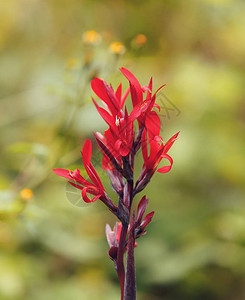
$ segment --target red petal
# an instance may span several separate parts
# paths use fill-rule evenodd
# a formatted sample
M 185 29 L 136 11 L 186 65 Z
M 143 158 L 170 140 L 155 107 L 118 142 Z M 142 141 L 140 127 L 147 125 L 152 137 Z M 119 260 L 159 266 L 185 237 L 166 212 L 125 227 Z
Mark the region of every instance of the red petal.
M 147 142 L 147 136 L 145 128 L 144 131 L 143 130 L 141 141 L 142 153 L 144 161 L 144 163 L 147 167 L 148 163 L 148 157 Z
M 168 154 L 164 154 L 163 157 L 164 158 L 168 159 L 170 163 L 170 165 L 160 168 L 157 170 L 159 173 L 166 173 L 170 171 L 172 167 L 173 161 L 173 160 Z
M 154 103 L 153 107 L 156 107 L 160 113 L 160 106 L 158 104 Z
M 128 95 L 130 91 L 130 90 L 129 86 L 124 93 L 121 99 L 120 104 L 121 108 L 123 108 L 123 106 Z
M 154 138 L 155 136 L 159 136 L 160 132 L 161 122 L 159 117 L 155 111 L 151 111 L 146 115 L 145 124 L 148 133 L 150 138 Z
M 84 165 L 89 165 L 91 161 L 92 149 L 92 144 L 90 140 L 88 139 L 87 139 L 84 144 L 82 152 L 82 156 Z
M 161 86 L 160 86 L 154 94 L 153 97 L 155 97 L 159 90 L 160 90 L 165 86 L 167 85 L 165 84 Z
M 96 77 L 91 81 L 91 86 L 96 95 L 102 100 L 106 102 L 106 103 L 111 100 L 109 98 L 108 96 L 105 88 L 105 84 L 104 81 Z
M 165 153 L 167 153 L 170 149 L 175 141 L 176 141 L 179 134 L 179 132 L 177 133 L 169 139 L 165 145 L 164 152 Z
M 126 147 L 128 146 L 124 144 L 126 143 L 121 143 L 120 145 L 119 152 L 121 156 L 127 156 L 128 155 L 130 151 L 129 147 Z
M 101 135 L 103 139 L 103 136 L 100 134 L 96 133 L 94 134 L 97 142 L 104 155 L 106 155 L 108 159 L 107 158 L 108 162 L 111 162 L 111 166 L 112 165 L 120 172 L 122 172 L 121 166 L 120 164 L 105 143 L 101 138 Z M 103 161 L 102 162 L 103 164 Z
M 110 127 L 112 130 L 116 131 L 116 125 L 113 117 L 104 109 L 100 107 L 97 108 L 97 109 L 99 113 L 106 122 Z
M 109 159 L 105 154 L 102 159 L 102 168 L 105 170 L 112 170 L 113 167 Z
M 85 168 L 89 176 L 97 188 L 101 190 L 102 191 L 104 191 L 104 188 L 100 179 L 93 165 L 92 166 L 91 162 L 89 166 L 85 166 Z
M 115 94 L 118 100 L 120 101 L 121 100 L 122 88 L 122 84 L 120 83 L 117 89 Z
M 53 172 L 58 175 L 60 176 L 76 182 L 83 185 L 91 184 L 88 181 L 83 178 L 80 174 L 80 170 L 76 169 L 75 172 L 69 171 L 70 170 L 60 169 L 54 169 Z
M 142 113 L 141 107 L 138 105 L 134 107 L 130 114 L 129 119 L 130 122 L 134 122 L 134 120 L 138 118 Z
M 97 200 L 101 197 L 101 194 L 100 194 L 96 196 L 91 200 L 89 199 L 87 195 L 87 191 L 88 187 L 86 187 L 82 190 L 82 194 L 83 200 L 87 203 L 95 202 Z
M 97 195 L 98 193 L 97 188 L 91 183 L 90 182 L 88 186 L 86 186 L 87 190 L 87 192 L 92 193 L 90 194 Z M 83 187 L 82 186 L 78 184 L 73 182 L 67 181 L 69 184 L 76 188 L 80 189 L 81 190 L 85 188 Z
M 139 82 L 133 74 L 128 70 L 124 68 L 121 68 L 120 70 L 129 81 L 130 83 L 130 88 L 132 100 L 133 106 L 135 106 L 143 101 L 143 95 L 140 83 Z
M 145 229 L 146 227 L 151 221 L 154 214 L 154 211 L 153 211 L 148 214 L 146 216 L 140 225 L 141 228 Z
M 122 224 L 120 221 L 117 226 L 116 237 L 116 239 L 119 243 L 121 233 L 122 225 Z
M 88 139 L 87 139 L 84 145 L 82 152 L 82 154 L 84 166 L 90 178 L 96 186 L 97 187 L 98 187 L 102 190 L 104 190 L 104 188 L 97 173 L 95 169 L 91 163 L 92 145 L 91 141 Z
M 150 99 L 151 98 L 152 90 L 152 76 L 151 78 L 148 86 L 149 90 L 148 89 L 146 100 Z
M 61 169 L 57 168 L 58 169 L 53 169 L 53 172 L 58 175 L 65 178 L 72 180 L 73 180 L 70 174 L 70 171 L 65 169 Z

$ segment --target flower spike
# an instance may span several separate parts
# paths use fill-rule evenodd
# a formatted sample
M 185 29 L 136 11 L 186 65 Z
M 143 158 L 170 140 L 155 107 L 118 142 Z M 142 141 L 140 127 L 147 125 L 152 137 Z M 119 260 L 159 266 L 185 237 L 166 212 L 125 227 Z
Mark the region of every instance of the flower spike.
M 67 179 L 70 184 L 81 191 L 82 198 L 85 202 L 89 203 L 101 200 L 118 219 L 113 229 L 107 224 L 105 230 L 106 235 L 109 246 L 108 256 L 113 261 L 119 280 L 121 291 L 121 300 L 136 300 L 136 282 L 134 256 L 134 249 L 137 245 L 136 239 L 146 234 L 146 228 L 153 218 L 154 211 L 145 215 L 149 199 L 144 195 L 138 203 L 136 215 L 132 210 L 134 197 L 147 186 L 155 172 L 166 173 L 172 169 L 173 159 L 168 153 L 178 137 L 179 132 L 174 135 L 165 143 L 160 135 L 161 122 L 158 114 L 160 107 L 156 104 L 157 92 L 166 85 L 162 86 L 153 94 L 153 81 L 151 77 L 148 85 L 141 85 L 136 77 L 126 68 L 121 68 L 120 70 L 129 83 L 129 87 L 123 92 L 121 82 L 114 91 L 113 87 L 104 80 L 96 77 L 91 81 L 91 88 L 99 100 L 91 98 L 99 114 L 109 126 L 103 133 L 97 132 L 93 134 L 103 155 L 102 166 L 109 176 L 112 188 L 118 199 L 116 206 L 106 192 L 101 180 L 91 161 L 92 151 L 92 143 L 88 138 L 85 142 L 81 152 L 84 167 L 87 174 L 86 179 L 82 176 L 80 170 L 71 171 L 64 169 L 53 169 L 54 173 Z M 143 162 L 142 170 L 135 184 L 135 178 L 134 161 L 140 148 L 142 152 Z M 125 103 L 130 93 L 132 104 L 132 111 L 128 110 Z M 160 162 L 164 159 L 168 160 L 169 164 L 165 166 L 159 167 Z M 124 255 L 127 250 L 126 271 L 124 265 Z

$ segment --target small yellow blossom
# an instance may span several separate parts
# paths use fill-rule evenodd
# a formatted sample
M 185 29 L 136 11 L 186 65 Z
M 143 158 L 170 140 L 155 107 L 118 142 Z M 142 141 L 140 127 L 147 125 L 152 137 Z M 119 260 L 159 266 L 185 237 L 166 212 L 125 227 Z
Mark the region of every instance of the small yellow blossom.
M 76 69 L 78 66 L 78 60 L 74 58 L 69 58 L 66 62 L 66 68 L 70 70 Z
M 26 189 L 22 189 L 20 192 L 20 195 L 23 200 L 30 200 L 33 196 L 33 191 L 31 189 L 25 188 Z
M 101 40 L 101 35 L 97 32 L 93 30 L 88 30 L 90 31 L 87 31 L 83 34 L 82 39 L 84 43 L 94 45 L 99 44 Z
M 147 37 L 143 34 L 138 34 L 134 39 L 135 43 L 139 46 L 144 46 L 142 45 L 146 44 L 147 41 Z
M 115 42 L 111 43 L 109 47 L 110 51 L 116 54 L 120 54 L 121 55 L 125 53 L 126 49 L 124 45 L 122 43 L 118 42 Z

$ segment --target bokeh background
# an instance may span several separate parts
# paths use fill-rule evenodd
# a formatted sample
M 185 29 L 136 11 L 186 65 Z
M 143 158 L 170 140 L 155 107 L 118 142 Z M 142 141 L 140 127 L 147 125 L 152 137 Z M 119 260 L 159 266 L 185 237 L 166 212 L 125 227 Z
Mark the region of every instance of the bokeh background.
M 153 75 L 155 91 L 161 84 L 168 83 L 156 101 L 161 107 L 162 135 L 164 140 L 181 130 L 180 138 L 171 150 L 175 165 L 169 174 L 156 174 L 145 192 L 150 199 L 148 211 L 155 210 L 154 220 L 148 228 L 148 234 L 140 239 L 136 252 L 138 298 L 142 300 L 202 300 L 245 300 L 245 144 L 244 65 L 245 43 L 244 0 L 232 0 L 98 1 L 68 0 L 0 0 L 0 192 L 0 300 L 34 300 L 119 299 L 120 292 L 115 270 L 107 255 L 108 246 L 104 234 L 105 223 L 114 226 L 115 221 L 99 201 L 88 206 L 78 201 L 80 196 L 69 189 L 63 180 L 51 172 L 53 168 L 83 169 L 80 152 L 86 137 L 93 140 L 93 161 L 105 185 L 109 189 L 109 181 L 101 169 L 101 157 L 94 141 L 93 131 L 103 131 L 106 127 L 92 104 L 90 82 L 94 75 L 103 78 L 115 85 L 122 81 L 124 89 L 128 83 L 118 69 L 122 66 L 130 69 L 144 86 Z M 139 154 L 138 173 L 142 162 Z

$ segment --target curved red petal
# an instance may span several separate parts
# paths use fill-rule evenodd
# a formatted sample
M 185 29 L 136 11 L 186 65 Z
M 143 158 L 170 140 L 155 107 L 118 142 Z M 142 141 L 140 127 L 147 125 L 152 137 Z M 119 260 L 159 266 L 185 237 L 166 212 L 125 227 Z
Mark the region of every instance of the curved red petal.
M 73 180 L 72 179 L 72 178 L 70 174 L 70 171 L 69 170 L 57 168 L 58 169 L 53 169 L 53 171 L 55 174 L 65 178 Z
M 164 158 L 168 159 L 170 163 L 170 165 L 162 167 L 157 170 L 157 172 L 162 173 L 166 173 L 170 171 L 172 167 L 173 163 L 173 159 L 167 154 L 164 154 L 163 157 Z
M 130 84 L 130 88 L 132 100 L 133 106 L 134 106 L 143 101 L 143 94 L 140 83 L 139 82 L 135 76 L 128 70 L 124 68 L 120 68 L 121 71 L 128 80 Z
M 178 136 L 180 132 L 177 133 L 168 140 L 165 145 L 164 152 L 167 153 L 170 149 L 175 141 L 176 141 Z
M 154 103 L 153 106 L 154 107 L 156 107 L 160 113 L 160 106 L 158 104 Z
M 60 176 L 76 182 L 82 185 L 85 185 L 90 184 L 89 182 L 80 175 L 80 170 L 77 169 L 73 172 L 68 170 L 62 169 L 54 169 L 53 172 L 58 175 Z
M 84 187 L 86 188 L 83 188 L 82 193 L 83 200 L 87 203 L 95 202 L 97 200 L 101 197 L 101 194 L 97 195 L 92 199 L 90 200 L 87 195 L 87 193 L 88 187 Z

